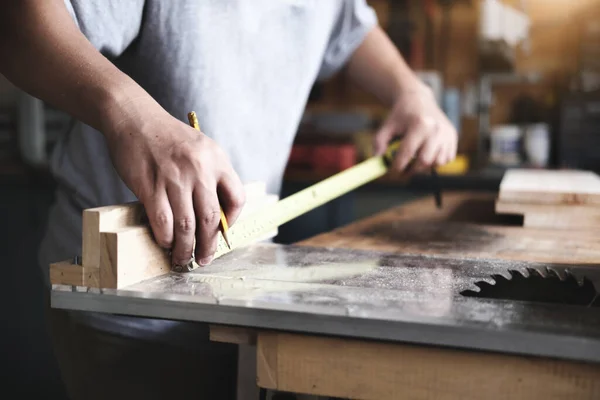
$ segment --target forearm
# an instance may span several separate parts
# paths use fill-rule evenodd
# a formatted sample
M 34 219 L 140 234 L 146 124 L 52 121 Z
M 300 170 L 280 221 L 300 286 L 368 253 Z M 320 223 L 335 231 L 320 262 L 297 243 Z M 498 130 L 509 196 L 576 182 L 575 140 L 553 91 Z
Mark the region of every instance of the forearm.
M 347 72 L 350 79 L 362 88 L 376 96 L 385 106 L 392 106 L 396 99 L 404 93 L 411 93 L 421 88 L 421 84 L 418 78 L 406 63 L 397 49 L 382 29 L 378 26 L 370 31 L 363 42 L 354 53 L 347 64 Z
M 116 131 L 120 122 L 132 115 L 126 116 L 127 105 L 137 98 L 150 99 L 149 95 L 94 48 L 77 27 L 67 10 L 62 0 L 5 0 L 0 2 L 0 72 L 16 86 L 36 97 L 71 114 L 80 120 L 105 133 Z

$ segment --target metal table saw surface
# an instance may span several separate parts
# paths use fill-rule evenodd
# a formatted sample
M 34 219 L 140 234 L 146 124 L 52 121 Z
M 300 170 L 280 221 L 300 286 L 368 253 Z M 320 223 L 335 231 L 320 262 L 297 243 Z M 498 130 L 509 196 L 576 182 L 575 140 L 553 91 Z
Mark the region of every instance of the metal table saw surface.
M 600 308 L 463 297 L 461 291 L 474 288 L 475 281 L 488 280 L 493 273 L 508 276 L 508 270 L 544 269 L 550 266 L 560 274 L 566 269 L 565 265 L 504 260 L 397 254 L 358 250 L 260 244 L 225 255 L 209 266 L 186 274 L 171 273 L 118 290 L 54 286 L 52 293 L 52 307 L 160 318 L 196 321 L 315 334 L 412 343 L 585 361 L 600 362 Z M 567 266 L 576 278 L 585 276 L 600 288 L 600 269 L 582 266 Z

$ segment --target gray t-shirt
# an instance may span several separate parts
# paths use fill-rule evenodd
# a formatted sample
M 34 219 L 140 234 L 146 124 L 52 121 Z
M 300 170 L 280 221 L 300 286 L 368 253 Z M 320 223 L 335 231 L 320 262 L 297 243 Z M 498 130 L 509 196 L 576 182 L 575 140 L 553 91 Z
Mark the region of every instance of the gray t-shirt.
M 376 22 L 375 12 L 362 0 L 210 0 L 196 1 L 170 0 L 64 0 L 80 29 L 92 44 L 124 72 L 133 78 L 171 114 L 184 122 L 188 111 L 196 111 L 202 131 L 211 137 L 225 150 L 242 181 L 264 181 L 271 193 L 278 193 L 291 146 L 311 88 L 315 80 L 329 77 L 342 67 Z M 45 269 L 50 263 L 81 254 L 81 215 L 84 208 L 134 201 L 135 197 L 118 176 L 111 163 L 103 136 L 87 125 L 79 124 L 56 146 L 50 167 L 58 183 L 55 203 L 50 212 L 47 231 L 40 250 L 40 262 Z M 148 330 L 151 323 L 163 326 L 159 321 L 123 322 L 130 327 L 137 325 Z

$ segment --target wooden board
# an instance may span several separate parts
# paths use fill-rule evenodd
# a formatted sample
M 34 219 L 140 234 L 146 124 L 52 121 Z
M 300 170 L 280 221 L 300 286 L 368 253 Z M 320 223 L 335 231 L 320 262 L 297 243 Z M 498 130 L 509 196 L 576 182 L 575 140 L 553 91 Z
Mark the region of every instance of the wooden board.
M 79 286 L 83 285 L 84 280 L 83 273 L 84 272 L 82 267 L 78 265 L 74 265 L 68 261 L 64 261 L 51 264 L 49 272 L 51 282 L 64 282 L 64 284 L 67 284 Z
M 82 217 L 82 266 L 89 268 L 100 268 L 100 233 L 117 230 L 126 227 L 140 225 L 144 211 L 142 205 L 138 202 L 131 203 L 94 208 L 84 210 Z
M 600 265 L 600 232 L 592 230 L 555 230 L 521 227 L 522 219 L 496 214 L 495 207 L 497 192 L 446 192 L 443 196 L 443 209 L 437 209 L 433 198 L 429 196 L 386 211 L 347 226 L 301 241 L 300 245 L 336 247 L 403 253 L 439 255 L 454 257 L 489 258 L 575 264 Z
M 528 399 L 600 399 L 600 366 L 532 358 L 385 343 L 270 332 L 259 332 L 257 342 L 257 382 L 260 387 L 291 392 L 354 399 L 376 400 L 397 399 L 431 400 Z
M 100 288 L 121 288 L 150 278 L 168 273 L 172 267 L 166 250 L 158 246 L 154 240 L 149 227 L 132 227 L 113 232 L 102 232 L 101 237 L 101 249 Z
M 513 169 L 506 172 L 501 183 L 498 197 L 499 201 L 523 204 L 551 204 L 555 205 L 574 204 L 600 205 L 600 176 L 588 171 L 554 170 L 539 170 Z
M 52 284 L 56 284 L 108 288 L 121 288 L 168 272 L 171 268 L 167 250 L 163 249 L 155 242 L 142 205 L 138 202 L 107 206 L 83 210 L 82 237 L 82 265 L 78 265 L 66 260 L 50 265 L 50 275 Z M 266 184 L 259 182 L 245 185 L 246 203 L 239 217 L 241 219 L 277 201 L 279 196 L 266 193 Z M 257 240 L 267 240 L 277 235 L 277 228 Z
M 85 268 L 80 265 L 74 264 L 68 260 L 56 263 L 52 263 L 49 268 L 50 280 L 53 283 L 68 285 L 94 287 L 100 287 L 100 270 L 97 268 Z
M 523 226 L 533 228 L 570 229 L 600 229 L 600 206 L 580 205 L 523 204 L 498 201 L 496 204 L 496 212 L 500 214 L 510 214 L 523 216 Z

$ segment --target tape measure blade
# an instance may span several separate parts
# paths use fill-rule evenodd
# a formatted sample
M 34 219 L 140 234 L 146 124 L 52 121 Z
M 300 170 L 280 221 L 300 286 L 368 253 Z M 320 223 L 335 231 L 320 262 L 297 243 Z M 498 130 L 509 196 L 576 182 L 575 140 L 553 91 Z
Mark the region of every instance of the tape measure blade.
M 230 241 L 233 248 L 241 247 L 254 242 L 258 238 L 299 216 L 357 188 L 384 175 L 388 170 L 382 157 L 374 157 L 326 179 L 281 200 L 273 205 L 269 205 L 244 219 L 235 223 L 228 232 Z M 219 244 L 216 257 L 229 251 L 223 238 L 219 235 Z

